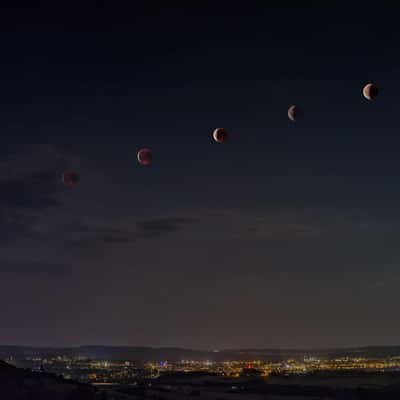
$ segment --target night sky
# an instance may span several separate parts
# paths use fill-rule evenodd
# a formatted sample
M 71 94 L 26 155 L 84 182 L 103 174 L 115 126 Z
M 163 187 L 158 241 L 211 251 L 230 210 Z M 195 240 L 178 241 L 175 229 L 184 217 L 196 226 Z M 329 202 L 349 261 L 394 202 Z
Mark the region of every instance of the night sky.
M 399 119 L 400 85 L 400 8 L 397 1 L 282 2 L 216 1 L 154 2 L 138 7 L 133 1 L 83 2 L 78 6 L 33 2 L 0 9 L 0 166 L 0 344 L 18 344 L 62 346 L 90 344 L 172 346 L 199 348 L 348 346 L 398 343 L 400 332 L 399 306 L 400 296 L 400 142 Z M 138 165 L 135 153 L 144 146 L 153 149 L 154 161 L 148 168 Z M 79 172 L 81 180 L 77 187 L 64 187 L 60 177 L 65 168 Z M 370 103 L 362 95 L 362 87 L 372 81 L 380 87 L 380 96 Z M 304 109 L 304 119 L 294 124 L 287 119 L 287 108 L 296 103 Z M 219 145 L 212 140 L 212 130 L 224 126 L 229 132 L 229 143 Z

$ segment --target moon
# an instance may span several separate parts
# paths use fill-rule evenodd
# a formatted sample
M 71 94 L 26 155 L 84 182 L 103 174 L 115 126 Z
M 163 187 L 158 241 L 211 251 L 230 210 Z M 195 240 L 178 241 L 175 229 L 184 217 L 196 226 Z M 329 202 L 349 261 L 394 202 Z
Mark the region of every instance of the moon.
M 147 166 L 152 162 L 153 157 L 152 155 L 152 151 L 148 148 L 142 148 L 144 149 L 140 149 L 137 154 L 137 159 L 140 165 Z
M 377 86 L 376 85 L 372 83 L 369 83 L 365 85 L 363 89 L 363 94 L 366 99 L 371 101 L 375 99 L 378 95 L 379 94 L 379 90 Z
M 79 174 L 73 171 L 64 171 L 62 175 L 62 181 L 65 186 L 74 186 L 78 184 L 79 182 Z
M 299 106 L 295 105 L 291 105 L 288 109 L 288 112 L 287 112 L 289 120 L 295 122 L 302 118 L 303 116 L 303 112 L 301 108 Z
M 216 142 L 221 143 L 225 143 L 227 140 L 227 136 L 228 136 L 227 132 L 225 128 L 216 128 L 213 132 L 213 137 Z

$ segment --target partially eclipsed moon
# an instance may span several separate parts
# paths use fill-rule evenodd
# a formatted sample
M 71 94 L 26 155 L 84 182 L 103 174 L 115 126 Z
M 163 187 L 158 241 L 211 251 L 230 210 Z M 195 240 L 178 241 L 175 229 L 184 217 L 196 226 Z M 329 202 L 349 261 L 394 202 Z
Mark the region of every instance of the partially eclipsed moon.
M 147 148 L 142 148 L 144 149 L 139 150 L 137 154 L 137 158 L 138 162 L 142 165 L 147 166 L 151 163 L 153 158 L 151 150 Z
M 292 121 L 294 122 L 298 120 L 303 117 L 303 112 L 300 108 L 300 107 L 296 105 L 293 105 L 289 107 L 288 112 L 288 118 Z
M 213 133 L 213 137 L 216 142 L 221 143 L 225 143 L 227 140 L 227 136 L 228 136 L 227 132 L 225 128 L 216 128 Z
M 74 186 L 78 184 L 79 180 L 79 176 L 76 172 L 72 171 L 65 171 L 62 176 L 62 181 L 64 185 L 69 186 Z
M 363 89 L 363 94 L 366 99 L 372 101 L 370 100 L 374 100 L 377 97 L 379 93 L 379 89 L 378 88 L 375 84 L 371 83 L 366 84 Z

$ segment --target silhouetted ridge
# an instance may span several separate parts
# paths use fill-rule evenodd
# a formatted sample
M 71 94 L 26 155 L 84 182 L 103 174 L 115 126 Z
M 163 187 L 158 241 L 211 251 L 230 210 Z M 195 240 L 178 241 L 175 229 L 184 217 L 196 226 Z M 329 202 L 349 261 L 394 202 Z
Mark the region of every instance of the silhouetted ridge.
M 72 381 L 66 381 L 61 377 L 46 373 L 33 372 L 29 370 L 17 368 L 6 363 L 0 360 L 0 400 L 30 400 L 34 399 L 47 400 L 91 400 L 95 399 L 95 389 L 89 385 L 79 383 Z
M 89 358 L 95 360 L 110 360 L 159 361 L 163 360 L 174 361 L 187 360 L 208 361 L 219 361 L 240 360 L 244 361 L 254 359 L 268 361 L 281 361 L 289 358 L 302 359 L 307 356 L 338 358 L 343 356 L 356 357 L 362 356 L 371 358 L 390 357 L 400 356 L 400 346 L 376 346 L 352 348 L 302 349 L 253 349 L 249 348 L 239 349 L 226 349 L 218 351 L 206 350 L 199 350 L 171 347 L 158 348 L 154 347 L 116 346 L 85 346 L 65 348 L 43 348 L 8 346 L 0 346 L 0 358 L 4 359 L 10 356 L 20 358 L 38 356 L 44 357 L 64 356 L 75 357 L 79 356 Z

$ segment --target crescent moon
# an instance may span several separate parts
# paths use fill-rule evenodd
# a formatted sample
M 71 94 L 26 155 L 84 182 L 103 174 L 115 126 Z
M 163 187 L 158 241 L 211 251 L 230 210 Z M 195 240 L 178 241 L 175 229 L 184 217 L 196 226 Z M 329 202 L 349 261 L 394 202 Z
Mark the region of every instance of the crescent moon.
M 297 105 L 293 105 L 288 108 L 287 116 L 288 115 L 289 120 L 295 122 L 302 118 L 303 117 L 303 113 L 302 109 L 298 106 Z
M 295 122 L 296 121 L 295 116 L 295 110 L 296 106 L 295 105 L 291 105 L 293 106 L 290 106 L 287 113 L 290 120 Z
M 374 100 L 377 97 L 379 93 L 379 89 L 378 88 L 375 84 L 371 83 L 369 83 L 365 85 L 363 89 L 363 94 L 366 99 L 372 101 L 370 100 Z
M 225 143 L 225 142 L 227 139 L 227 131 L 224 129 L 226 128 L 216 128 L 213 133 L 213 137 L 216 142 L 221 143 Z

